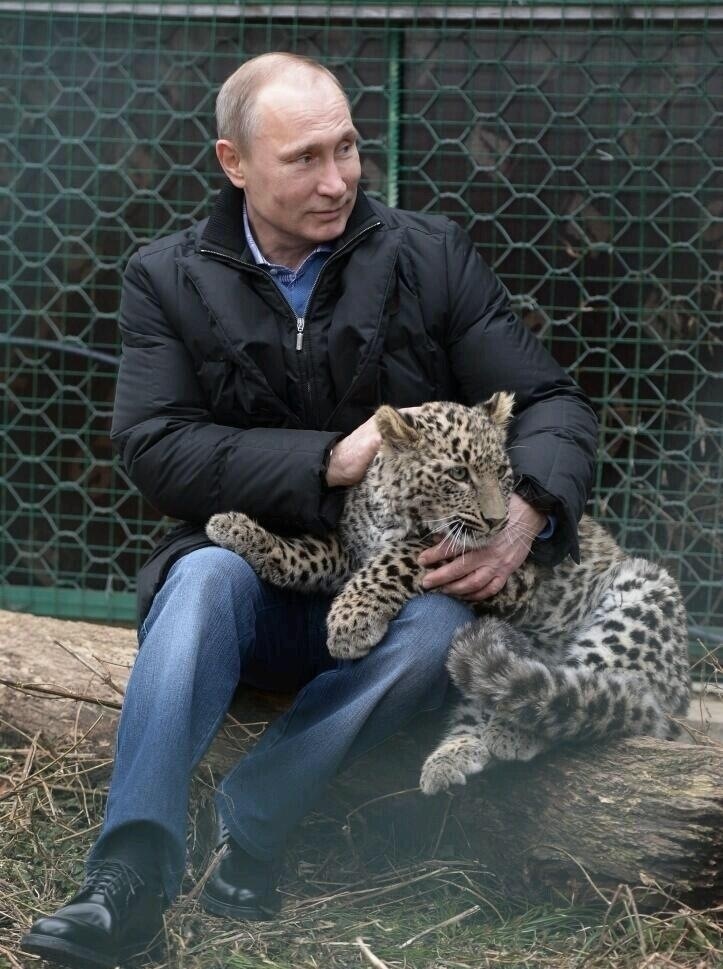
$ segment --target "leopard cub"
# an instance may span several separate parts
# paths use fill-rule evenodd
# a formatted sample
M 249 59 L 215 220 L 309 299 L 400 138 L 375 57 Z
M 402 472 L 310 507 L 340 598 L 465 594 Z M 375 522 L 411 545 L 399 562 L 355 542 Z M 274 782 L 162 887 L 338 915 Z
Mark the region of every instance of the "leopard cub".
M 420 786 L 427 795 L 444 790 L 500 760 L 528 760 L 556 743 L 629 734 L 675 735 L 675 719 L 686 712 L 689 693 L 686 616 L 678 586 L 665 569 L 641 558 L 627 557 L 602 527 L 585 515 L 580 524 L 581 565 L 569 559 L 552 569 L 527 560 L 499 593 L 474 607 L 480 617 L 458 630 L 451 647 L 447 668 L 461 696 L 442 741 L 423 764 Z M 449 539 L 450 555 L 486 545 L 506 525 L 514 478 L 505 449 L 506 429 L 513 407 L 513 395 L 499 393 L 475 408 L 441 401 L 422 405 L 412 416 L 384 405 L 375 414 L 383 443 L 361 482 L 348 489 L 338 529 L 326 538 L 276 536 L 239 511 L 213 516 L 206 528 L 212 541 L 242 555 L 262 578 L 280 587 L 335 593 L 327 619 L 328 647 L 333 657 L 361 658 L 383 638 L 388 625 L 409 599 L 423 593 L 417 555 L 434 540 Z
M 383 638 L 388 625 L 410 598 L 423 593 L 421 582 L 426 570 L 416 562 L 418 554 L 432 543 L 435 535 L 450 538 L 451 551 L 482 546 L 504 527 L 514 478 L 505 452 L 505 428 L 512 410 L 513 395 L 499 393 L 483 404 L 473 407 L 441 402 L 423 404 L 412 416 L 383 405 L 374 415 L 383 442 L 361 481 L 347 489 L 344 507 L 337 530 L 324 539 L 306 535 L 286 539 L 271 533 L 239 511 L 212 516 L 205 530 L 212 541 L 243 556 L 262 579 L 280 587 L 336 593 L 327 618 L 328 648 L 332 656 L 346 659 L 363 657 Z

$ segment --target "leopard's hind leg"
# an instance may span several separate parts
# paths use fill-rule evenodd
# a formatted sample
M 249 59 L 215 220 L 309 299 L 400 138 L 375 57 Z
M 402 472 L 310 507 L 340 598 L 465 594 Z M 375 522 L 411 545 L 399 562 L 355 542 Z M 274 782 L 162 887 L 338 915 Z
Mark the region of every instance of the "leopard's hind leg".
M 665 738 L 676 731 L 670 717 L 684 714 L 688 697 L 685 614 L 677 587 L 666 571 L 642 559 L 627 559 L 610 568 L 599 581 L 588 615 L 578 631 L 573 631 L 560 665 L 549 667 L 518 648 L 519 632 L 500 620 L 487 618 L 455 639 L 450 656 L 450 669 L 464 693 L 495 709 L 500 716 L 548 741 L 595 738 L 627 734 L 649 734 Z
M 596 732 L 598 736 L 618 734 L 649 734 L 663 738 L 678 736 L 679 730 L 674 718 L 685 716 L 689 702 L 690 686 L 686 613 L 681 594 L 676 582 L 663 567 L 642 558 L 625 558 L 607 570 L 598 585 L 595 602 L 589 617 L 575 637 L 567 652 L 566 665 L 592 676 L 596 684 L 609 682 L 613 688 L 605 700 L 605 691 L 601 689 L 591 695 L 603 707 L 599 712 L 602 725 Z

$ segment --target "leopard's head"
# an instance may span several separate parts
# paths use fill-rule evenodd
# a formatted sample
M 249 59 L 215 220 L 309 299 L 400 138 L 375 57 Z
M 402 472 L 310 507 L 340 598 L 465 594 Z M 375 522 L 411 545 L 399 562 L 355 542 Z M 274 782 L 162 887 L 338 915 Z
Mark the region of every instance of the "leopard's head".
M 430 542 L 450 538 L 450 554 L 486 544 L 507 523 L 509 499 L 513 489 L 513 475 L 505 447 L 507 426 L 512 412 L 514 395 L 500 391 L 482 404 L 471 407 L 451 402 L 433 402 L 422 405 L 412 414 L 404 414 L 389 406 L 380 407 L 374 415 L 383 441 L 375 465 L 387 501 L 395 513 L 413 520 L 420 533 L 429 536 Z

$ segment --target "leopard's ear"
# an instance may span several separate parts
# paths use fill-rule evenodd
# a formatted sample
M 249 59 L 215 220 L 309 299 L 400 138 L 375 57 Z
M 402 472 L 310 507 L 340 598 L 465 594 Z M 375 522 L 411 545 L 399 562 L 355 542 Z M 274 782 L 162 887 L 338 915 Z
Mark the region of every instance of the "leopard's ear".
M 508 423 L 511 416 L 514 404 L 514 393 L 502 392 L 498 392 L 478 407 L 495 423 L 501 428 L 504 429 Z
M 389 405 L 383 405 L 376 410 L 375 417 L 377 427 L 384 443 L 394 449 L 402 449 L 415 446 L 419 438 L 419 434 L 415 427 L 414 419 L 412 415 L 401 413 Z

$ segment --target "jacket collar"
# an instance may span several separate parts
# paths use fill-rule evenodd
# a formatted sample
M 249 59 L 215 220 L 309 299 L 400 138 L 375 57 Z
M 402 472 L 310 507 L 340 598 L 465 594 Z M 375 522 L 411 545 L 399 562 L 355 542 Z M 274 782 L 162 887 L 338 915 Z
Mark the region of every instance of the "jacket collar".
M 243 221 L 243 208 L 244 192 L 227 180 L 217 198 L 199 242 L 199 248 L 210 247 L 221 250 L 236 258 L 240 258 L 253 263 L 254 260 L 246 242 Z M 363 191 L 358 190 L 355 204 L 343 233 L 335 242 L 334 249 L 342 247 L 355 235 L 369 225 L 381 221 Z

